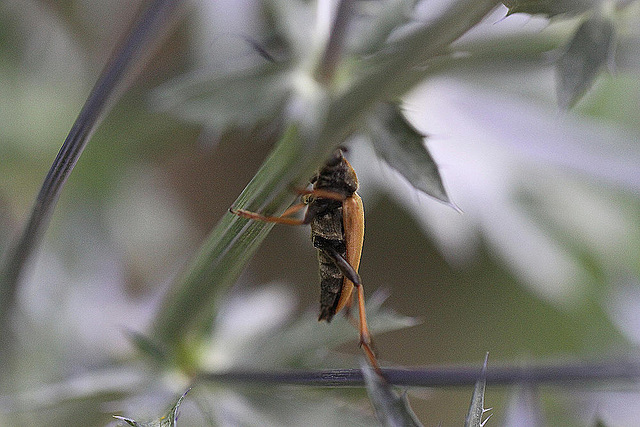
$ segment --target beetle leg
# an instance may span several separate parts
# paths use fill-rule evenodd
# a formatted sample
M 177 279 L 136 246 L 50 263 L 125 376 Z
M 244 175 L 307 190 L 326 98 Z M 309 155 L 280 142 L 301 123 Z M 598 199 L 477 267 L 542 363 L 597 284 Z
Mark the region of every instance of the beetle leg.
M 377 359 L 373 350 L 371 335 L 367 323 L 364 300 L 364 291 L 359 274 L 355 270 L 346 260 L 341 254 L 337 252 L 334 248 L 329 247 L 323 250 L 335 263 L 344 275 L 357 287 L 358 295 L 359 319 L 359 324 L 360 344 L 372 367 L 379 373 L 381 372 Z
M 280 216 L 266 216 L 258 213 L 240 209 L 230 208 L 228 212 L 246 218 L 260 221 L 291 225 L 303 225 L 308 224 L 311 220 L 313 216 L 307 215 L 302 219 L 294 218 L 289 217 L 293 214 L 306 207 L 306 203 L 299 203 L 291 206 Z
M 354 298 L 353 294 L 349 297 L 349 302 L 345 305 L 344 310 L 344 314 L 345 316 L 348 320 L 355 328 L 359 328 L 357 321 L 353 315 L 352 311 L 354 302 Z
M 306 207 L 306 203 L 298 203 L 289 207 L 280 217 L 288 217 Z
M 290 207 L 280 216 L 268 216 L 242 209 L 230 208 L 228 212 L 246 218 L 266 222 L 293 225 L 304 225 L 309 224 L 316 213 L 308 209 L 303 219 L 288 218 L 293 214 L 304 208 L 308 205 L 308 198 L 303 198 L 303 202 L 295 204 Z M 304 196 L 309 196 L 340 201 L 344 201 L 347 197 L 341 193 L 322 189 L 295 189 L 297 193 Z

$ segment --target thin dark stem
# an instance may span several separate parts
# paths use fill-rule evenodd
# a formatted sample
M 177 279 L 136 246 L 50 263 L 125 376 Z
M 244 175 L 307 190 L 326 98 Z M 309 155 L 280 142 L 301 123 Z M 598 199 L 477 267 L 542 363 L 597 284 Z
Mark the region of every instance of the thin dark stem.
M 526 383 L 535 384 L 566 384 L 620 381 L 632 381 L 640 378 L 640 362 L 634 361 L 607 361 L 609 362 L 544 365 L 516 367 L 512 366 L 487 368 L 486 377 L 488 385 L 505 385 Z M 201 374 L 198 378 L 203 381 L 239 383 L 283 384 L 328 387 L 351 387 L 364 385 L 362 372 L 358 369 L 347 369 L 345 370 L 315 371 L 280 371 L 268 372 L 243 370 Z M 385 378 L 392 384 L 402 386 L 425 387 L 460 386 L 469 386 L 475 384 L 481 373 L 483 367 L 444 367 L 413 369 L 396 369 L 392 368 L 382 369 Z
M 343 51 L 345 37 L 347 33 L 347 28 L 353 14 L 353 0 L 341 0 L 338 5 L 334 22 L 333 23 L 328 41 L 323 54 L 317 73 L 318 81 L 325 84 L 332 80 L 335 70 Z
M 177 3 L 177 0 L 153 0 L 139 17 L 129 33 L 104 68 L 55 159 L 43 183 L 25 227 L 15 245 L 4 255 L 0 277 L 0 325 L 3 325 L 15 297 L 17 286 L 26 264 L 37 246 L 48 225 L 51 216 L 64 185 L 100 120 L 117 98 L 132 66 L 148 49 L 148 43 Z

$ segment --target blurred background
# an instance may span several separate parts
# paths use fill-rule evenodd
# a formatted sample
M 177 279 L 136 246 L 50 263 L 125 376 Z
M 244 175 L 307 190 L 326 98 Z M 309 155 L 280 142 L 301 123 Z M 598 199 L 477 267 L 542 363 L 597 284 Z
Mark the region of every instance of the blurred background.
M 508 9 L 501 7 L 457 43 L 462 51 L 504 46 L 504 54 L 450 68 L 431 77 L 402 100 L 409 121 L 428 136 L 425 142 L 439 166 L 446 187 L 459 212 L 420 193 L 377 157 L 364 136 L 349 140 L 347 157 L 358 173 L 366 212 L 366 238 L 360 270 L 367 295 L 387 293 L 386 307 L 421 321 L 417 326 L 374 336 L 379 355 L 385 366 L 480 364 L 488 350 L 491 364 L 525 365 L 534 361 L 604 360 L 616 356 L 635 356 L 640 333 L 640 95 L 637 1 L 617 14 L 618 46 L 610 65 L 615 73 L 603 72 L 573 110 L 564 113 L 557 108 L 554 60 L 580 23 L 580 17 L 547 18 L 520 14 L 504 17 Z M 146 331 L 162 294 L 261 165 L 280 133 L 271 120 L 237 120 L 243 112 L 225 110 L 224 100 L 182 108 L 165 100 L 171 86 L 202 70 L 225 73 L 263 60 L 248 40 L 277 48 L 278 21 L 262 13 L 260 0 L 194 1 L 156 51 L 150 53 L 135 80 L 97 130 L 67 183 L 44 240 L 19 289 L 17 321 L 18 391 L 32 391 L 130 356 L 134 350 L 124 331 Z M 118 0 L 31 1 L 6 0 L 0 4 L 0 246 L 3 250 L 24 224 L 45 174 L 112 50 L 128 28 L 141 2 Z M 307 228 L 274 227 L 232 292 L 242 296 L 266 291 L 283 306 L 282 317 L 316 310 L 319 292 L 316 257 Z M 526 391 L 540 397 L 542 425 L 590 425 L 598 416 L 611 426 L 630 424 L 640 400 L 633 388 L 618 396 L 618 387 L 548 387 Z M 410 391 L 413 408 L 424 424 L 461 425 L 468 407 L 471 388 L 446 388 Z M 495 414 L 489 425 L 508 425 L 511 412 L 532 410 L 519 408 L 512 388 L 488 386 L 486 401 Z M 296 2 L 293 26 L 305 26 L 307 2 Z M 426 19 L 436 1 L 419 3 L 414 20 Z M 109 407 L 91 408 L 106 415 L 83 425 L 104 425 L 109 422 Z M 333 350 L 358 355 L 356 333 L 352 342 Z

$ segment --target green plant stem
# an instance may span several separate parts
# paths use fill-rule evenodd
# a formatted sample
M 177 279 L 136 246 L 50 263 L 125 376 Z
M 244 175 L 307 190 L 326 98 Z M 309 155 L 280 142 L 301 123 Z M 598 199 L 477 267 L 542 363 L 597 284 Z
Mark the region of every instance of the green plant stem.
M 552 384 L 565 385 L 579 383 L 599 383 L 636 381 L 640 376 L 640 361 L 608 361 L 595 363 L 572 363 L 552 365 L 488 367 L 486 373 L 487 384 L 493 385 L 532 384 Z M 197 381 L 236 383 L 267 384 L 282 384 L 327 387 L 354 387 L 365 386 L 361 369 L 346 369 L 344 370 L 312 371 L 275 371 L 269 372 L 261 371 L 233 370 L 217 373 L 198 374 Z M 382 371 L 386 379 L 392 384 L 400 386 L 418 387 L 470 386 L 475 384 L 482 372 L 482 367 L 437 367 L 433 368 L 409 369 L 382 368 Z
M 245 264 L 250 258 L 273 225 L 269 223 L 248 220 L 232 214 L 227 213 L 213 230 L 195 258 L 187 268 L 185 274 L 167 294 L 154 323 L 153 338 L 166 345 L 171 346 L 192 337 L 194 330 L 196 337 L 210 325 L 226 291 L 236 280 Z M 254 177 L 234 204 L 234 208 L 239 208 L 273 214 L 291 204 L 296 196 L 290 183 L 298 182 L 301 176 L 309 176 L 315 165 L 300 161 L 304 152 L 297 128 L 291 127 L 262 167 L 260 172 Z

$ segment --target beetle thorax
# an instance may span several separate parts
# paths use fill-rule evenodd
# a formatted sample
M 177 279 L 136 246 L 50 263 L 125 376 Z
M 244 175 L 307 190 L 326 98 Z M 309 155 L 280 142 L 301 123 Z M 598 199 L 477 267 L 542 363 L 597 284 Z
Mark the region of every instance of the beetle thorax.
M 338 192 L 350 197 L 358 188 L 358 181 L 355 172 L 346 159 L 342 156 L 342 152 L 338 150 L 334 156 L 317 174 L 314 178 L 313 183 L 315 189 L 323 189 Z

